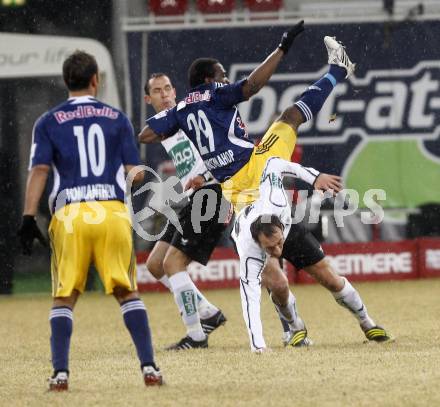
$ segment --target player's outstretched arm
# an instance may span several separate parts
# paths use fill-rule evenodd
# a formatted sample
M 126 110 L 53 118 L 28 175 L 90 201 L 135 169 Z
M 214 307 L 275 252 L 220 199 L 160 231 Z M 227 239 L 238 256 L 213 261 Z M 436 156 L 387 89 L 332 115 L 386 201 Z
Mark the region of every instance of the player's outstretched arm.
M 276 50 L 271 53 L 249 76 L 247 81 L 243 84 L 243 96 L 247 99 L 256 94 L 261 88 L 265 86 L 276 69 L 283 56 L 287 53 L 292 45 L 294 40 L 300 33 L 304 31 L 304 22 L 303 20 L 284 33 Z
M 268 160 L 262 176 L 262 180 L 269 174 L 273 174 L 285 176 L 291 176 L 302 180 L 313 186 L 314 189 L 323 191 L 332 190 L 335 195 L 342 190 L 343 186 L 341 177 L 334 175 L 323 173 L 321 173 L 315 169 L 310 167 L 304 167 L 300 164 L 291 162 L 277 157 L 273 157 Z M 265 184 L 262 184 L 260 188 L 265 188 Z
M 147 144 L 156 142 L 160 142 L 162 141 L 162 137 L 161 137 L 157 134 L 147 125 L 146 125 L 138 135 L 138 141 L 141 143 Z
M 298 178 L 312 185 L 314 189 L 319 190 L 324 192 L 328 190 L 332 190 L 335 195 L 342 190 L 343 186 L 341 177 L 334 175 L 323 173 L 321 173 L 315 169 L 310 167 L 304 167 L 298 163 L 294 163 L 283 160 L 286 168 L 283 172 L 286 176 L 289 174 Z

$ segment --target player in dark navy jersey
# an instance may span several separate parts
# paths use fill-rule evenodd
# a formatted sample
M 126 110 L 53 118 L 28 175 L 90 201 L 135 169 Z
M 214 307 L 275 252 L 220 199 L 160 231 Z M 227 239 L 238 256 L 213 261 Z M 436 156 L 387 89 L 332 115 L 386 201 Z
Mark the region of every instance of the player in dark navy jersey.
M 44 241 L 35 219 L 39 202 L 51 167 L 54 175 L 54 184 L 49 203 L 53 214 L 49 228 L 52 256 L 51 261 L 53 304 L 50 314 L 52 363 L 54 372 L 49 381 L 49 389 L 55 391 L 67 390 L 69 370 L 68 363 L 73 321 L 73 309 L 80 294 L 84 291 L 90 262 L 95 264 L 107 294 L 113 294 L 120 304 L 124 320 L 136 347 L 146 385 L 162 385 L 162 376 L 154 361 L 151 337 L 145 306 L 138 296 L 130 217 L 124 202 L 125 185 L 125 173 L 140 163 L 131 124 L 122 112 L 95 99 L 99 82 L 97 64 L 94 57 L 78 50 L 66 59 L 63 65 L 63 77 L 69 92 L 69 100 L 40 116 L 34 127 L 29 176 L 27 184 L 23 219 L 19 234 L 24 253 L 31 254 L 34 238 Z M 144 175 L 140 172 L 135 181 L 141 181 Z
M 41 116 L 34 126 L 30 168 L 40 165 L 51 166 L 54 172 L 54 188 L 50 196 L 50 210 L 54 212 L 57 198 L 60 197 L 58 205 L 61 206 L 75 202 L 116 200 L 124 203 L 125 185 L 125 165 L 132 166 L 139 164 L 138 152 L 133 135 L 133 128 L 126 115 L 88 95 L 71 98 Z M 64 194 L 59 197 L 60 191 Z
M 245 79 L 229 84 L 223 67 L 218 60 L 210 58 L 200 58 L 194 61 L 189 70 L 190 90 L 185 98 L 174 108 L 148 119 L 147 124 L 139 136 L 139 141 L 145 143 L 159 141 L 172 135 L 180 128 L 185 132 L 199 150 L 205 164 L 217 181 L 222 184 L 223 195 L 239 210 L 257 199 L 259 192 L 259 181 L 267 159 L 276 155 L 289 161 L 294 150 L 299 126 L 317 114 L 337 83 L 350 76 L 354 71 L 355 66 L 348 57 L 343 46 L 332 37 L 326 36 L 324 41 L 328 54 L 329 71 L 303 93 L 298 101 L 284 110 L 280 116 L 269 128 L 258 146 L 254 146 L 248 139 L 236 105 L 255 95 L 268 81 L 282 59 L 290 49 L 296 36 L 304 30 L 302 21 L 284 34 L 278 47 Z

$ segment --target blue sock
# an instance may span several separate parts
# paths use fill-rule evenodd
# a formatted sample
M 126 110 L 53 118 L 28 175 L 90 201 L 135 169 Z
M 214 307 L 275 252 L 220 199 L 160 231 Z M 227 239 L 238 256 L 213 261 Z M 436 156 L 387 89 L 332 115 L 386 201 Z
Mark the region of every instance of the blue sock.
M 63 371 L 68 372 L 68 363 L 70 343 L 70 339 L 72 334 L 73 324 L 73 311 L 68 307 L 63 306 L 59 307 L 52 307 L 49 318 L 51 329 L 51 336 L 50 340 L 52 357 L 52 361 L 54 372 Z
M 121 309 L 126 327 L 130 333 L 136 348 L 139 359 L 142 367 L 146 365 L 150 365 L 155 366 L 154 362 L 152 342 L 148 319 L 144 303 L 139 299 L 132 299 L 134 300 L 129 300 L 121 304 Z
M 336 84 L 344 79 L 347 73 L 346 69 L 332 64 L 330 67 L 329 72 L 312 85 L 308 87 L 306 91 L 301 96 L 300 100 L 295 103 L 296 107 L 299 109 L 303 116 L 305 121 L 311 120 L 320 110 L 324 103 Z

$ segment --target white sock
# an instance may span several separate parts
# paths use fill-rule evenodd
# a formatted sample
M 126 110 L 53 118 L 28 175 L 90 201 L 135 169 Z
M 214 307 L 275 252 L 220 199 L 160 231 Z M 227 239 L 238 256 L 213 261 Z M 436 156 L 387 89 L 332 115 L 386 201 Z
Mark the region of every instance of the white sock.
M 165 275 L 160 278 L 157 280 L 161 283 L 167 288 L 171 291 L 171 287 L 168 277 Z
M 197 301 L 197 305 L 200 318 L 205 319 L 209 318 L 216 314 L 219 310 L 217 307 L 210 303 L 197 287 L 191 280 L 194 291 L 196 295 Z M 165 274 L 164 276 L 157 280 L 160 282 L 172 292 L 173 292 L 168 278 Z M 179 308 L 180 313 L 182 314 L 183 310 Z
M 206 338 L 200 322 L 200 316 L 199 316 L 194 285 L 186 271 L 182 271 L 173 275 L 168 278 L 177 305 L 182 316 L 182 319 L 187 329 L 187 333 L 193 340 L 200 341 Z
M 374 321 L 369 317 L 366 306 L 364 305 L 360 296 L 357 291 L 345 277 L 342 278 L 345 280 L 344 288 L 340 291 L 335 293 L 332 293 L 337 302 L 342 306 L 348 309 L 356 318 L 360 324 L 363 329 L 369 329 L 376 325 Z
M 296 298 L 290 290 L 289 295 L 288 302 L 284 307 L 278 304 L 272 299 L 273 302 L 280 317 L 281 318 L 288 322 L 291 329 L 294 330 L 304 329 L 304 323 L 297 313 L 296 304 Z
M 210 303 L 193 282 L 192 282 L 198 303 L 197 303 L 199 314 L 201 319 L 206 319 L 212 316 L 218 312 L 219 310 L 217 307 Z

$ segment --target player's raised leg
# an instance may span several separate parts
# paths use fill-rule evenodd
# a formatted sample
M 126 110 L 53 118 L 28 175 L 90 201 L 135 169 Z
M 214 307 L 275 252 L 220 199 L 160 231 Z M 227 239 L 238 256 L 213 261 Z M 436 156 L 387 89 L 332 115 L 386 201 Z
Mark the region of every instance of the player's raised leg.
M 328 53 L 329 71 L 321 78 L 316 82 L 307 88 L 295 105 L 301 112 L 305 121 L 311 120 L 319 111 L 337 83 L 341 82 L 344 78 L 348 78 L 354 72 L 355 66 L 350 60 L 342 44 L 336 41 L 334 37 L 325 36 L 324 40 Z

